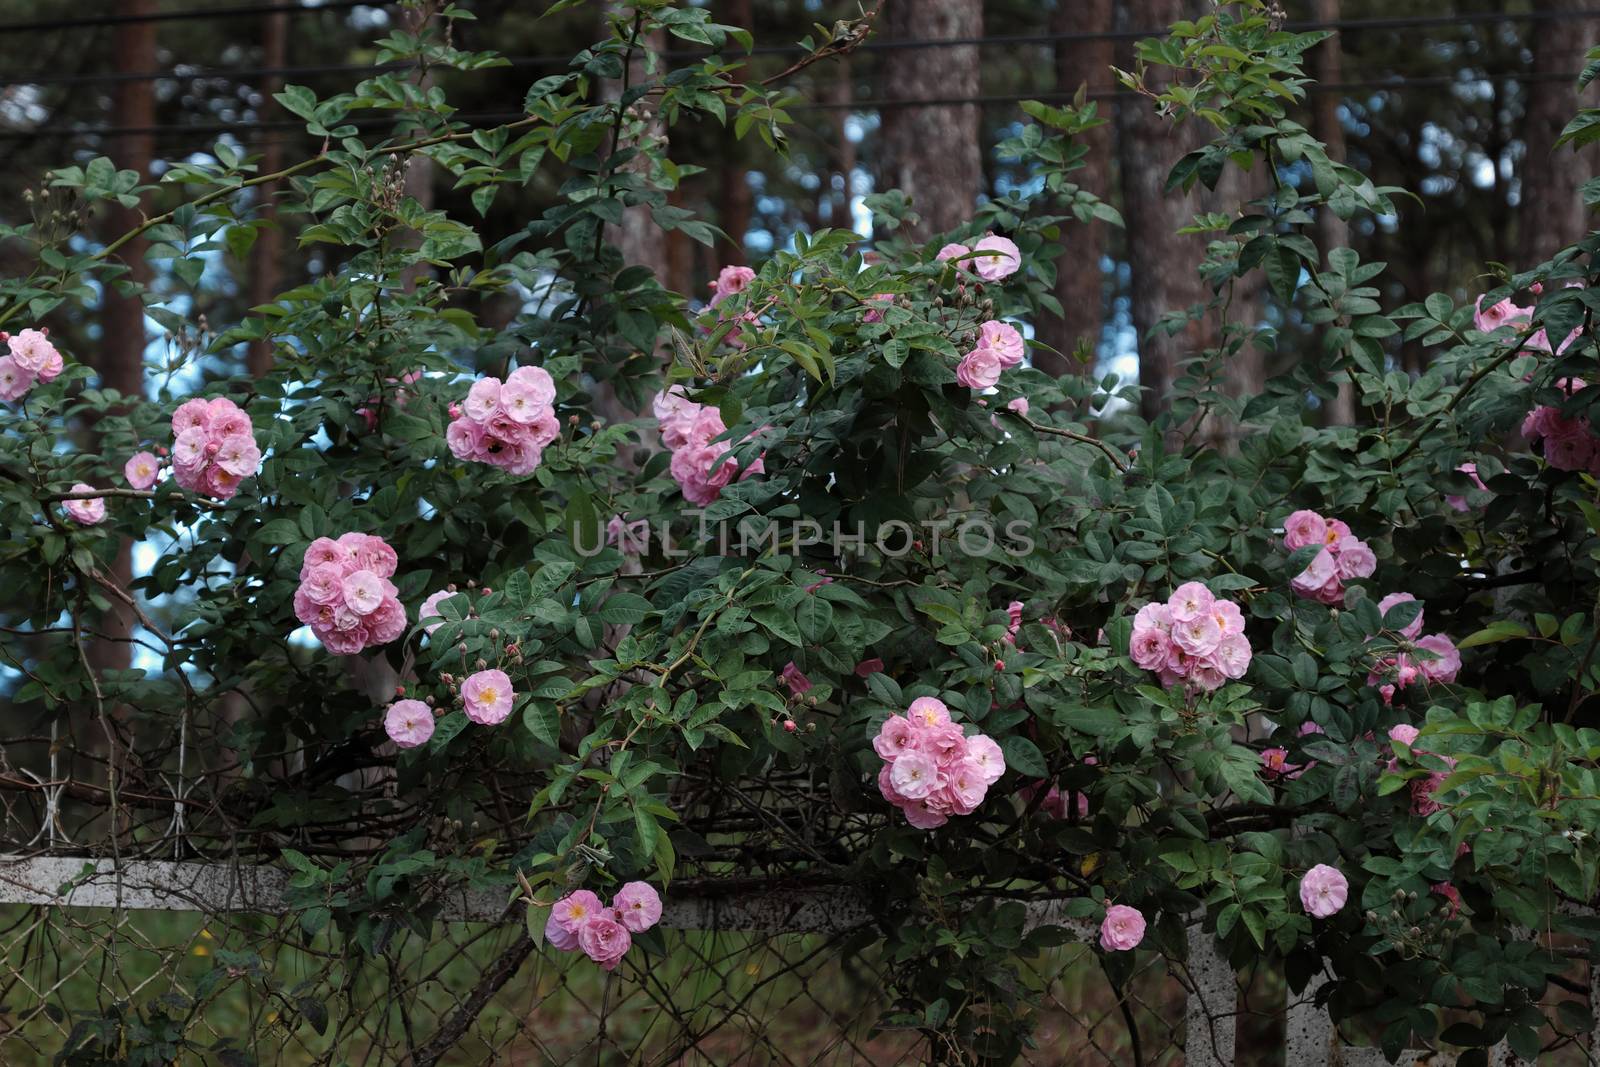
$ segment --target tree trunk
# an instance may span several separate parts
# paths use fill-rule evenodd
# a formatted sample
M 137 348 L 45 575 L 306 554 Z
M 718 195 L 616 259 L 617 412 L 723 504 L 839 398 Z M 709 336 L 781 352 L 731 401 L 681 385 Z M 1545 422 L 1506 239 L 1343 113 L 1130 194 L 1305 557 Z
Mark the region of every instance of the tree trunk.
M 726 264 L 742 265 L 747 262 L 745 243 L 753 212 L 753 198 L 749 183 L 749 171 L 745 164 L 746 146 L 736 137 L 731 124 L 723 130 L 717 225 L 727 234 L 728 241 L 719 243 L 720 260 Z M 754 31 L 754 16 L 751 0 L 728 0 L 724 23 Z M 664 275 L 658 275 L 663 285 L 681 292 L 682 279 L 669 279 Z M 670 273 L 678 257 L 669 254 L 666 270 Z
M 625 265 L 648 267 L 660 283 L 669 285 L 673 260 L 665 233 L 654 221 L 647 206 L 636 205 L 625 208 L 623 223 L 606 227 L 606 239 L 619 248 Z M 659 144 L 664 152 L 667 139 L 666 126 L 657 113 L 653 96 L 645 96 L 631 106 L 632 115 L 622 128 L 634 127 L 631 143 L 639 145 Z M 640 414 L 618 391 L 608 378 L 594 381 L 592 410 L 610 424 L 630 421 Z M 665 35 L 659 30 L 642 37 L 636 44 L 629 64 L 628 85 L 636 86 L 649 76 L 644 52 L 661 54 L 666 48 Z M 627 170 L 647 173 L 651 165 L 650 157 L 641 151 L 624 165 Z M 618 461 L 631 470 L 644 450 L 634 449 L 621 454 Z M 608 99 L 621 99 L 622 83 L 617 81 L 606 84 L 604 91 Z M 627 147 L 630 142 L 608 146 L 613 151 Z M 642 128 L 633 121 L 633 117 L 643 118 Z
M 1123 208 L 1131 276 L 1131 316 L 1138 340 L 1142 415 L 1151 420 L 1168 409 L 1177 361 L 1204 346 L 1204 323 L 1194 322 L 1176 336 L 1151 332 L 1165 311 L 1186 309 L 1209 295 L 1195 268 L 1204 255 L 1204 242 L 1194 237 L 1176 238 L 1175 231 L 1190 221 L 1196 209 L 1194 199 L 1165 191 L 1165 178 L 1175 162 L 1202 142 L 1202 124 L 1195 121 L 1177 129 L 1142 98 L 1119 101 L 1116 110 Z M 1186 0 L 1130 0 L 1119 8 L 1123 30 L 1163 27 L 1193 14 Z
M 1106 279 L 1102 266 L 1107 251 L 1108 227 L 1097 219 L 1086 224 L 1067 223 L 1063 235 L 1064 252 L 1057 261 L 1057 276 L 1053 291 L 1063 310 L 1059 317 L 1045 313 L 1037 325 L 1039 340 L 1056 351 L 1035 349 L 1033 366 L 1051 375 L 1095 373 L 1095 354 L 1102 335 L 1106 298 Z M 1113 43 L 1107 38 L 1061 41 L 1055 46 L 1056 92 L 1071 93 L 1085 83 L 1092 91 L 1112 85 L 1109 69 L 1115 61 Z M 1089 148 L 1084 167 L 1071 176 L 1078 185 L 1106 200 L 1111 199 L 1111 154 L 1114 147 L 1113 126 L 1109 123 L 1080 134 L 1077 140 Z M 1049 27 L 1056 34 L 1107 33 L 1112 29 L 1112 0 L 1060 0 Z M 1080 363 L 1072 354 L 1081 344 L 1087 347 L 1089 363 Z
M 653 221 L 647 206 L 632 206 L 625 209 L 623 224 L 608 228 L 607 239 L 619 247 L 626 265 L 648 266 L 663 285 L 667 284 L 670 268 L 665 232 Z M 653 97 L 645 97 L 634 103 L 631 109 L 633 115 L 645 118 L 643 128 L 636 134 L 634 143 L 641 145 L 655 143 L 665 147 L 667 136 L 665 124 L 658 116 Z M 635 47 L 630 64 L 629 85 L 638 85 L 648 76 L 644 51 L 659 54 L 667 48 L 664 34 L 659 30 L 642 37 Z M 650 158 L 641 151 L 625 164 L 626 170 L 644 172 L 651 166 Z M 606 96 L 610 99 L 620 99 L 622 86 L 621 81 L 606 84 Z M 613 147 L 623 148 L 626 144 Z
M 277 223 L 275 203 L 279 183 L 272 182 L 257 188 L 261 206 L 257 217 L 270 223 L 258 232 L 251 254 L 249 269 L 249 300 L 252 307 L 269 303 L 278 292 L 279 264 L 284 248 L 282 231 Z M 287 11 L 273 11 L 264 16 L 262 26 L 262 66 L 270 71 L 285 67 L 288 20 Z M 262 377 L 271 370 L 274 362 L 273 346 L 269 338 L 251 341 L 247 349 L 247 368 L 253 377 Z M 283 167 L 282 136 L 268 130 L 262 134 L 260 173 L 270 175 Z M 281 75 L 270 73 L 263 76 L 261 91 L 264 100 L 270 100 L 273 94 L 281 90 L 283 82 Z
M 1261 272 L 1253 272 L 1236 280 L 1222 307 L 1208 316 L 1200 343 L 1219 344 L 1225 324 L 1246 331 L 1247 338 L 1237 352 L 1226 358 L 1221 370 L 1221 389 L 1229 397 L 1241 401 L 1262 392 L 1266 378 L 1265 353 L 1252 342 L 1263 318 L 1263 282 Z M 1236 218 L 1241 214 L 1241 207 L 1264 193 L 1268 177 L 1261 167 L 1247 173 L 1231 165 L 1224 170 L 1215 190 L 1199 189 L 1199 211 L 1221 213 Z M 1237 452 L 1240 429 L 1237 421 L 1212 410 L 1201 433 L 1215 447 L 1229 454 Z M 1209 299 L 1212 294 L 1202 281 L 1200 299 Z
M 1585 52 L 1595 43 L 1600 14 L 1600 0 L 1533 0 L 1532 12 L 1556 17 L 1530 23 L 1534 72 L 1550 80 L 1535 80 L 1528 85 L 1528 107 L 1524 122 L 1525 151 L 1520 178 L 1521 197 L 1518 212 L 1518 269 L 1530 268 L 1587 233 L 1588 221 L 1579 190 L 1595 169 L 1594 146 L 1575 153 L 1570 147 L 1554 148 L 1554 143 L 1564 125 L 1573 117 L 1579 104 L 1574 80 L 1553 75 L 1575 74 L 1583 68 Z
M 1342 81 L 1342 41 L 1339 31 L 1315 49 L 1311 58 L 1313 74 L 1324 90 L 1314 94 L 1313 134 L 1326 145 L 1329 158 L 1341 162 L 1347 160 L 1347 145 L 1340 112 L 1343 94 L 1326 88 Z M 1317 213 L 1317 239 L 1325 260 L 1328 251 L 1350 245 L 1348 224 L 1324 206 Z M 1326 418 L 1329 425 L 1352 425 L 1355 420 L 1355 400 L 1353 387 L 1347 376 L 1337 384 L 1337 392 L 1327 408 Z M 1315 0 L 1315 20 L 1326 25 L 1340 20 L 1340 0 Z
M 125 243 L 116 258 L 130 270 L 120 284 L 133 283 L 133 292 L 120 293 L 117 282 L 104 286 L 101 313 L 103 335 L 93 360 L 100 386 L 137 399 L 143 395 L 144 350 L 146 346 L 144 289 L 153 274 L 145 257 L 149 242 L 141 236 Z M 113 600 L 113 606 L 101 620 L 99 628 L 104 637 L 92 642 L 86 653 L 95 669 L 125 669 L 131 661 L 130 638 L 135 620 L 129 608 Z M 115 28 L 113 66 L 118 74 L 146 73 L 157 68 L 156 22 L 123 22 Z M 155 124 L 155 83 L 144 79 L 130 79 L 118 85 L 113 97 L 112 127 L 131 130 L 147 130 Z M 154 145 L 154 135 L 145 131 L 121 134 L 109 145 L 111 158 L 118 167 L 138 171 L 141 181 L 148 180 Z M 132 208 L 114 206 L 108 218 L 112 239 L 135 228 L 143 220 L 143 204 Z M 132 576 L 130 540 L 123 538 L 109 575 L 123 590 L 129 587 Z M 154 15 L 157 10 L 156 0 L 125 0 L 119 12 L 131 16 Z
M 970 99 L 979 93 L 979 49 L 975 44 L 927 49 L 907 47 L 887 49 L 883 75 L 888 103 L 882 114 L 880 189 L 898 188 L 907 194 L 921 219 L 907 228 L 913 240 L 925 240 L 971 219 L 983 179 L 979 105 L 926 106 L 902 105 L 895 101 Z M 983 31 L 982 0 L 887 0 L 886 36 L 892 41 L 980 37 Z

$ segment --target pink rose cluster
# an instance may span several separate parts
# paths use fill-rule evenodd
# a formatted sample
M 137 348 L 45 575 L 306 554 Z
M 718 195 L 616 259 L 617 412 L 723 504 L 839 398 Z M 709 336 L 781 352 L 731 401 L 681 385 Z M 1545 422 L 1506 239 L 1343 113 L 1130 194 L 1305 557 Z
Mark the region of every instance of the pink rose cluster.
M 644 932 L 656 925 L 662 915 L 662 903 L 658 894 L 647 882 L 633 881 L 623 885 L 615 895 L 609 908 L 605 907 L 597 895 L 587 890 L 578 890 L 561 899 L 552 908 L 545 927 L 545 936 L 551 945 L 562 951 L 581 951 L 607 971 L 614 970 L 631 946 L 631 935 Z
M 212 399 L 192 398 L 175 409 L 171 422 L 174 439 L 172 454 L 174 479 L 184 488 L 222 500 L 232 499 L 244 478 L 257 474 L 261 461 L 261 453 L 253 437 L 253 426 L 247 414 L 228 398 L 218 397 Z
M 988 789 L 1006 772 L 1002 749 L 985 734 L 966 736 L 960 724 L 952 722 L 947 706 L 937 698 L 923 697 L 913 701 L 904 715 L 890 715 L 874 739 L 873 748 L 884 761 L 877 780 L 882 796 L 901 810 L 909 823 L 920 829 L 933 829 L 946 823 L 951 815 L 969 815 L 983 802 Z
M 353 531 L 336 539 L 317 538 L 306 551 L 294 600 L 295 617 L 311 628 L 326 648 L 337 655 L 349 655 L 397 639 L 407 628 L 406 612 L 396 597 L 397 589 L 390 580 L 397 568 L 397 554 L 382 538 Z
M 1416 648 L 1432 655 L 1420 657 L 1408 652 L 1397 652 L 1378 661 L 1369 675 L 1368 684 L 1377 686 L 1386 704 L 1391 704 L 1397 691 L 1419 683 L 1425 685 L 1454 683 L 1462 665 L 1459 651 L 1449 637 L 1443 634 L 1422 635 L 1424 613 L 1419 611 L 1415 618 L 1400 630 L 1400 636 Z M 1401 592 L 1387 595 L 1377 603 L 1380 614 L 1385 614 L 1398 604 L 1415 601 L 1415 596 Z
M 463 404 L 450 407 L 451 420 L 445 438 L 452 454 L 458 459 L 492 465 L 518 476 L 530 474 L 540 465 L 543 450 L 560 436 L 560 426 L 554 411 L 556 388 L 550 374 L 541 367 L 519 367 L 503 382 L 498 377 L 486 377 L 473 383 Z
M 1020 248 L 1008 238 L 989 233 L 970 246 L 958 243 L 950 243 L 943 246 L 935 256 L 938 261 L 956 260 L 959 269 L 973 273 L 985 281 L 1000 281 L 1017 272 L 1021 267 Z
M 11 335 L 0 332 L 0 341 L 7 342 L 9 353 L 0 358 L 0 400 L 13 402 L 21 398 L 37 383 L 52 382 L 64 370 L 64 359 L 48 339 L 48 329 L 30 329 Z
M 980 326 L 975 348 L 964 356 L 956 368 L 956 378 L 961 385 L 974 390 L 988 389 L 998 383 L 1002 371 L 1021 365 L 1025 350 L 1025 342 L 1015 327 L 1001 321 L 988 321 Z
M 1215 597 L 1203 583 L 1189 582 L 1178 587 L 1165 604 L 1152 602 L 1140 608 L 1134 619 L 1129 654 L 1139 668 L 1156 672 L 1163 686 L 1171 688 L 1181 683 L 1208 691 L 1217 689 L 1228 680 L 1244 677 L 1253 653 L 1244 632 L 1244 618 L 1237 603 Z
M 1588 419 L 1582 416 L 1570 417 L 1554 406 L 1544 405 L 1532 410 L 1522 424 L 1522 433 L 1532 443 L 1542 443 L 1542 451 L 1547 462 L 1557 470 L 1582 471 L 1600 478 L 1600 440 L 1595 434 Z M 1574 395 L 1587 387 L 1583 379 L 1561 379 L 1556 386 L 1569 395 Z
M 1285 521 L 1284 545 L 1292 551 L 1315 545 L 1323 546 L 1305 570 L 1291 580 L 1291 587 L 1298 596 L 1330 605 L 1343 604 L 1346 582 L 1371 576 L 1376 567 L 1376 557 L 1368 544 L 1352 534 L 1349 526 L 1340 520 L 1326 518 L 1307 509 L 1292 513 Z
M 672 452 L 670 471 L 686 499 L 695 504 L 705 505 L 715 501 L 737 473 L 740 481 L 765 472 L 763 457 L 759 456 L 740 472 L 727 440 L 715 440 L 727 430 L 717 407 L 697 404 L 688 398 L 681 386 L 674 385 L 656 396 L 652 404 L 663 442 Z

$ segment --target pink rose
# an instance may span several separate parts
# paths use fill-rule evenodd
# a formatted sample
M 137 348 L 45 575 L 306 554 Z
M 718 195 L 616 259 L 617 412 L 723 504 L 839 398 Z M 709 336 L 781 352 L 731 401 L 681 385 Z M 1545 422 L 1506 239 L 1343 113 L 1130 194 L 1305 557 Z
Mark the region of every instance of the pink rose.
M 1143 940 L 1146 928 L 1146 919 L 1139 910 L 1125 905 L 1111 905 L 1107 910 L 1101 926 L 1099 940 L 1101 947 L 1107 951 L 1128 951 L 1137 947 Z
M 1286 749 L 1275 747 L 1262 750 L 1260 757 L 1264 774 L 1270 779 L 1277 778 L 1291 778 L 1298 777 L 1298 772 L 1302 769 L 1297 765 L 1288 762 Z
M 14 402 L 24 396 L 34 384 L 35 375 L 19 364 L 10 356 L 0 357 L 0 400 Z
M 1130 656 L 1138 668 L 1146 670 L 1158 670 L 1166 662 L 1171 649 L 1168 633 L 1154 627 L 1141 628 L 1136 625 L 1130 640 Z
M 712 307 L 722 299 L 743 292 L 754 280 L 756 275 L 754 270 L 747 266 L 730 265 L 722 267 L 714 284 L 715 290 L 715 297 L 712 302 Z
M 345 606 L 357 616 L 365 616 L 375 612 L 386 594 L 382 579 L 372 572 L 365 570 L 358 570 L 342 577 L 341 590 Z
M 966 752 L 966 760 L 975 765 L 987 785 L 992 785 L 1004 775 L 1006 766 L 1002 749 L 994 740 L 986 735 L 979 734 L 967 739 Z
M 1486 309 L 1483 305 L 1483 298 L 1480 294 L 1475 304 L 1474 323 L 1477 329 L 1483 332 L 1491 332 L 1503 325 L 1531 321 L 1533 309 L 1516 306 L 1508 296 Z
M 1235 680 L 1243 677 L 1248 670 L 1252 657 L 1252 650 L 1246 637 L 1241 633 L 1230 633 L 1222 639 L 1213 655 L 1214 666 L 1224 677 Z
M 1434 653 L 1434 658 L 1417 657 L 1417 666 L 1424 678 L 1431 683 L 1449 684 L 1455 681 L 1462 664 L 1460 653 L 1448 636 L 1441 634 L 1431 634 L 1416 640 L 1416 648 Z
M 1187 654 L 1197 657 L 1207 656 L 1216 650 L 1221 641 L 1223 635 L 1215 617 L 1211 613 L 1207 612 L 1186 621 L 1175 623 L 1172 632 L 1172 641 Z
M 961 759 L 949 770 L 945 787 L 946 798 L 951 808 L 952 814 L 965 815 L 975 811 L 985 798 L 989 782 L 983 769 L 970 759 Z
M 1015 273 L 1020 267 L 1020 250 L 1014 242 L 1004 237 L 989 233 L 972 247 L 971 268 L 982 278 L 988 281 L 999 281 Z
M 106 503 L 102 497 L 70 499 L 63 502 L 63 507 L 70 517 L 80 524 L 87 525 L 98 524 L 106 518 L 107 512 Z M 71 491 L 75 493 L 91 491 L 96 487 L 82 482 L 73 485 Z
M 1321 599 L 1327 595 L 1328 586 L 1338 586 L 1337 563 L 1332 553 L 1325 548 L 1318 552 L 1304 571 L 1292 579 L 1290 585 L 1294 592 L 1303 597 L 1311 599 Z
M 582 928 L 603 915 L 605 910 L 600 900 L 593 892 L 586 890 L 577 890 L 557 902 L 552 908 L 546 924 L 546 937 L 556 947 L 564 951 L 570 951 L 578 948 L 578 935 Z
M 509 677 L 502 671 L 495 668 L 476 672 L 466 679 L 461 688 L 466 713 L 469 719 L 483 725 L 494 725 L 504 721 L 513 709 L 514 693 Z
M 1336 868 L 1323 864 L 1317 864 L 1311 868 L 1301 880 L 1299 891 L 1300 899 L 1308 914 L 1318 918 L 1327 918 L 1341 910 L 1347 902 L 1349 886 L 1345 876 Z
M 958 243 L 946 243 L 936 254 L 936 261 L 942 262 L 965 257 L 972 251 L 968 246 Z
M 212 459 L 220 468 L 228 473 L 241 478 L 256 474 L 259 469 L 261 454 L 253 439 L 245 435 L 233 435 L 222 439 Z
M 1187 582 L 1175 589 L 1169 600 L 1168 605 L 1174 625 L 1189 622 L 1204 616 L 1209 617 L 1215 603 L 1215 597 L 1204 584 L 1197 582 Z
M 906 713 L 907 717 L 915 727 L 935 727 L 951 721 L 947 706 L 939 699 L 931 697 L 921 697 L 912 701 Z
M 1167 604 L 1156 602 L 1150 602 L 1141 607 L 1136 614 L 1133 623 L 1135 629 L 1144 628 L 1157 629 L 1163 632 L 1170 632 L 1173 621 L 1171 610 Z
M 434 716 L 430 707 L 422 701 L 413 699 L 397 700 L 390 705 L 385 714 L 384 725 L 387 735 L 400 748 L 414 748 L 427 742 L 434 732 Z
M 340 564 L 325 563 L 314 566 L 302 576 L 300 589 L 312 604 L 332 606 L 345 603 L 343 590 L 344 574 Z
M 370 641 L 375 644 L 385 644 L 398 638 L 405 632 L 408 622 L 404 608 L 392 594 L 385 597 L 376 610 L 363 621 L 370 633 Z
M 1285 547 L 1292 551 L 1309 545 L 1323 543 L 1326 531 L 1326 522 L 1318 513 L 1302 509 L 1291 514 L 1284 522 L 1285 533 L 1284 540 Z
M 1412 594 L 1401 592 L 1387 595 L 1379 601 L 1377 606 L 1380 616 L 1386 615 L 1390 609 L 1401 603 L 1413 602 L 1417 599 Z M 1421 631 L 1423 624 L 1423 614 L 1420 609 L 1414 620 L 1399 632 L 1408 639 L 1415 639 Z
M 1011 368 L 1019 365 L 1023 362 L 1026 346 L 1021 334 L 1015 327 L 1001 321 L 989 321 L 982 324 L 979 332 L 978 347 L 992 349 L 999 358 L 1003 368 Z
M 882 725 L 873 742 L 874 751 L 883 759 L 892 763 L 903 753 L 913 749 L 914 732 L 910 721 L 903 716 L 891 715 Z
M 553 378 L 543 367 L 533 366 L 522 366 L 511 372 L 505 383 L 506 386 L 516 386 L 519 393 L 525 393 L 536 407 L 552 407 L 555 403 L 557 392 Z
M 457 593 L 447 589 L 437 591 L 424 600 L 419 611 L 419 621 L 425 634 L 431 634 L 443 624 L 444 619 L 439 609 L 441 604 Z M 435 621 L 429 622 L 429 618 Z
M 54 364 L 58 364 L 60 360 L 58 352 L 48 339 L 47 331 L 29 328 L 9 337 L 10 357 L 23 369 L 47 381 L 55 375 L 45 376 L 44 372 Z
M 1414 726 L 1407 724 L 1399 724 L 1390 728 L 1387 735 L 1391 740 L 1398 741 L 1408 746 L 1413 746 L 1421 731 Z
M 606 913 L 585 924 L 578 932 L 579 945 L 587 956 L 608 971 L 614 970 L 631 946 L 631 937 L 626 927 Z
M 789 688 L 794 697 L 803 697 L 813 687 L 811 682 L 800 670 L 794 662 L 790 660 L 779 674 L 779 681 Z
M 466 399 L 462 405 L 466 416 L 479 423 L 487 423 L 489 419 L 500 412 L 500 396 L 503 384 L 498 377 L 485 377 L 474 382 L 469 389 Z
M 941 786 L 939 768 L 934 760 L 922 752 L 911 750 L 902 753 L 894 762 L 890 777 L 893 787 L 898 794 L 909 800 L 920 800 L 927 797 Z
M 965 387 L 976 390 L 986 389 L 995 386 L 1005 366 L 998 354 L 992 349 L 979 347 L 969 352 L 959 363 L 956 370 L 957 381 Z
M 662 902 L 655 889 L 643 881 L 630 881 L 622 886 L 615 895 L 612 904 L 612 910 L 617 914 L 617 920 L 631 933 L 642 933 L 656 925 L 662 915 Z
M 898 806 L 911 826 L 918 829 L 929 830 L 937 828 L 948 822 L 948 813 L 936 810 L 930 802 L 907 799 Z
M 141 451 L 129 458 L 124 467 L 124 476 L 132 488 L 139 490 L 148 490 L 155 484 L 158 478 L 161 465 L 155 456 L 147 451 Z
M 1339 577 L 1342 581 L 1370 577 L 1376 566 L 1376 557 L 1366 542 L 1352 536 L 1340 539 L 1336 546 L 1335 558 Z
M 1007 403 L 1005 407 L 1021 416 L 1027 417 L 1030 407 L 1029 402 L 1026 397 L 1017 397 Z

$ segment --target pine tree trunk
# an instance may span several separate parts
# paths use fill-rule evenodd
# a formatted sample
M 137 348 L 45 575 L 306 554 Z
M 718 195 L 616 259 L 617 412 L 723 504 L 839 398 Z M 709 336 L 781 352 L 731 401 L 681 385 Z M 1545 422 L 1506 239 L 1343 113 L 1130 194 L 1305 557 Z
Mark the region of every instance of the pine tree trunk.
M 747 260 L 744 244 L 750 226 L 753 210 L 753 197 L 749 183 L 749 170 L 745 164 L 746 146 L 736 136 L 731 124 L 722 131 L 721 172 L 719 184 L 718 225 L 727 234 L 728 240 L 718 244 L 721 262 L 728 264 L 745 264 Z M 728 0 L 723 21 L 727 24 L 754 31 L 754 16 L 751 0 Z M 662 284 L 670 288 L 677 288 L 665 277 L 661 277 Z
M 1589 222 L 1578 190 L 1595 171 L 1596 153 L 1592 146 L 1580 152 L 1554 147 L 1555 139 L 1579 107 L 1574 77 L 1583 68 L 1585 52 L 1594 45 L 1600 21 L 1600 0 L 1533 0 L 1533 13 L 1557 16 L 1529 23 L 1532 40 L 1533 69 L 1541 79 L 1528 84 L 1528 107 L 1522 130 L 1526 146 L 1520 174 L 1521 198 L 1518 210 L 1518 269 L 1530 268 L 1586 234 Z M 1574 79 L 1554 76 L 1572 74 Z
M 1330 159 L 1343 162 L 1347 159 L 1346 137 L 1340 114 L 1342 94 L 1327 88 L 1342 82 L 1342 41 L 1338 31 L 1316 48 L 1311 57 L 1312 69 L 1321 90 L 1314 94 L 1313 134 L 1326 145 Z M 1317 238 L 1324 259 L 1329 251 L 1350 245 L 1348 225 L 1330 210 L 1323 208 L 1317 212 Z M 1347 377 L 1338 383 L 1337 392 L 1327 410 L 1327 422 L 1331 425 L 1352 425 L 1355 420 L 1355 399 L 1353 386 Z M 1315 0 L 1315 21 L 1326 24 L 1340 20 L 1340 0 Z
M 1176 238 L 1175 231 L 1190 221 L 1196 209 L 1194 198 L 1165 190 L 1165 179 L 1174 163 L 1200 143 L 1204 133 L 1199 122 L 1176 128 L 1143 99 L 1120 100 L 1116 110 L 1123 211 L 1131 275 L 1131 316 L 1138 339 L 1142 415 L 1151 420 L 1168 409 L 1177 362 L 1204 345 L 1204 326 L 1196 322 L 1175 336 L 1151 332 L 1165 312 L 1187 308 L 1209 296 L 1195 268 L 1204 255 L 1204 242 L 1194 237 Z M 1193 14 L 1186 0 L 1129 0 L 1119 10 L 1122 30 L 1160 28 Z
M 250 256 L 248 289 L 250 306 L 260 306 L 272 301 L 279 289 L 279 264 L 284 247 L 282 230 L 276 222 L 275 202 L 279 184 L 272 181 L 255 190 L 260 198 L 258 217 L 272 223 L 259 230 Z M 262 18 L 262 66 L 270 71 L 284 68 L 287 56 L 288 16 L 287 11 L 272 11 Z M 258 378 L 270 372 L 274 362 L 273 346 L 269 338 L 251 341 L 247 349 L 247 367 L 251 375 Z M 272 174 L 283 167 L 282 136 L 268 130 L 262 134 L 260 174 Z M 268 100 L 283 87 L 282 75 L 270 73 L 264 75 L 260 89 L 263 99 Z
M 130 269 L 125 279 L 136 287 L 130 293 L 119 292 L 118 282 L 104 286 L 101 310 L 103 338 L 92 358 L 101 386 L 134 399 L 143 395 L 144 352 L 147 342 L 142 291 L 151 279 L 151 269 L 145 257 L 149 242 L 142 237 L 127 241 L 116 258 Z M 85 652 L 96 670 L 125 669 L 131 661 L 130 638 L 135 620 L 128 608 L 116 601 L 97 626 L 102 636 L 93 641 Z M 113 69 L 122 74 L 149 72 L 158 66 L 155 22 L 127 22 L 115 27 Z M 155 85 L 151 80 L 130 79 L 116 86 L 111 125 L 124 130 L 147 130 L 155 124 Z M 110 146 L 110 156 L 119 168 L 138 171 L 141 182 L 148 180 L 155 139 L 149 132 L 120 134 Z M 138 227 L 143 217 L 142 204 L 132 208 L 114 207 L 108 218 L 111 238 Z M 131 541 L 123 538 L 108 576 L 124 590 L 132 583 Z M 119 13 L 134 16 L 153 15 L 157 10 L 156 0 L 124 0 Z
M 979 106 L 975 104 L 932 106 L 899 105 L 893 101 L 946 100 L 977 97 L 979 90 L 979 49 L 975 44 L 934 48 L 888 48 L 882 76 L 889 104 L 882 113 L 880 189 L 898 188 L 907 194 L 921 219 L 907 231 L 913 239 L 924 240 L 957 226 L 971 218 L 983 180 Z M 891 41 L 980 37 L 983 31 L 982 0 L 886 0 L 886 37 Z
M 1035 349 L 1033 365 L 1051 375 L 1095 373 L 1094 354 L 1101 340 L 1106 304 L 1106 276 L 1101 266 L 1107 254 L 1109 231 L 1103 221 L 1066 223 L 1063 230 L 1064 253 L 1056 260 L 1057 275 L 1053 293 L 1063 309 L 1060 316 L 1044 314 L 1037 325 L 1038 339 L 1055 351 Z M 1092 91 L 1113 86 L 1109 69 L 1116 60 L 1110 39 L 1061 40 L 1055 45 L 1056 92 L 1073 93 L 1082 84 Z M 1105 200 L 1111 199 L 1111 155 L 1114 149 L 1113 127 L 1109 122 L 1077 137 L 1089 150 L 1084 167 L 1071 176 L 1078 185 Z M 1111 0 L 1061 0 L 1051 21 L 1051 32 L 1059 34 L 1109 33 L 1113 24 Z M 1081 364 L 1072 354 L 1081 345 L 1087 346 L 1091 362 Z

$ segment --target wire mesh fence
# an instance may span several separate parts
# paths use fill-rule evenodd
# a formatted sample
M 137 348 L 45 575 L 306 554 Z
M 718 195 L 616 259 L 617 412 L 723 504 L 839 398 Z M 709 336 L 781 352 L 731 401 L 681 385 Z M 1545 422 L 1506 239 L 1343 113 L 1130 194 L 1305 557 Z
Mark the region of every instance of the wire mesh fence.
M 633 952 L 609 975 L 584 957 L 535 944 L 520 923 L 440 922 L 427 929 L 395 928 L 371 956 L 329 932 L 306 939 L 298 916 L 231 912 L 158 912 L 75 906 L 11 905 L 0 911 L 0 1056 L 8 1063 L 47 1062 L 65 1052 L 84 1062 L 120 1062 L 119 1049 L 160 1050 L 150 1063 L 205 1056 L 222 1063 L 477 1064 L 481 1063 L 710 1064 L 922 1064 L 942 1058 L 918 1030 L 880 1024 L 895 1013 L 888 961 L 868 926 L 823 933 L 663 930 L 647 952 Z M 1087 946 L 1070 945 L 1018 962 L 1021 983 L 1043 995 L 1025 1063 L 1136 1063 L 1182 1063 L 1185 991 L 1161 957 L 1150 953 L 1120 996 Z

